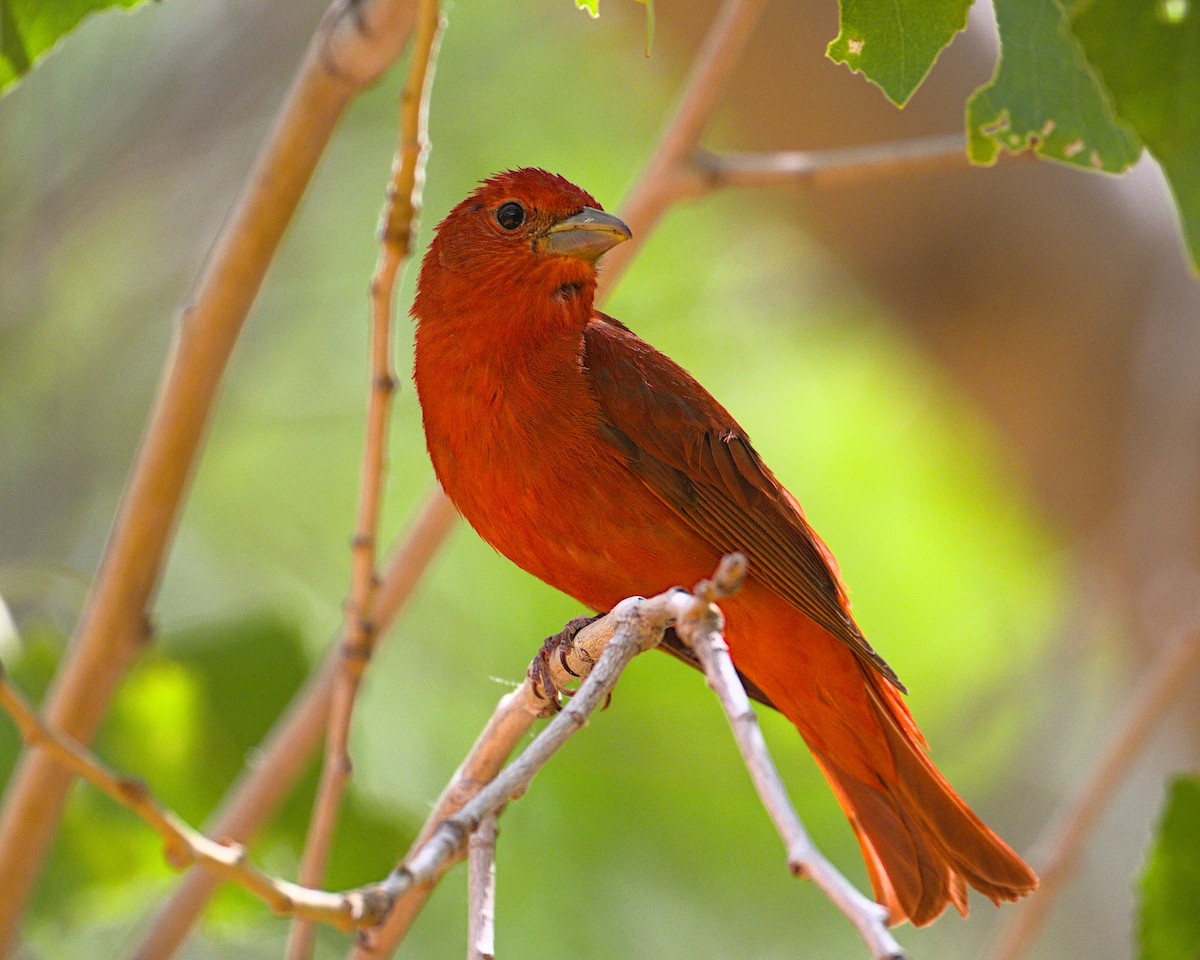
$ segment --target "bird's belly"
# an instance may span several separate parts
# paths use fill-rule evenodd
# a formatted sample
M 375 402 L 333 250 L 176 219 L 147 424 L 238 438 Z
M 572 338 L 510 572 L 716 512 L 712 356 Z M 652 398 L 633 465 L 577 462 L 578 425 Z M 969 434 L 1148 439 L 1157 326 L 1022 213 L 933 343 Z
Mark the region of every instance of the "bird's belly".
M 517 445 L 513 455 L 504 455 L 509 444 L 494 443 L 481 464 L 460 464 L 441 479 L 450 497 L 479 534 L 502 554 L 538 578 L 596 610 L 607 610 L 628 595 L 651 595 L 676 585 L 690 586 L 698 579 L 711 573 L 719 554 L 693 533 L 615 457 L 596 449 L 595 440 L 570 429 L 559 434 L 559 442 L 545 445 L 557 451 L 553 462 L 541 462 L 528 448 Z M 456 477 L 486 477 L 486 484 L 456 482 Z

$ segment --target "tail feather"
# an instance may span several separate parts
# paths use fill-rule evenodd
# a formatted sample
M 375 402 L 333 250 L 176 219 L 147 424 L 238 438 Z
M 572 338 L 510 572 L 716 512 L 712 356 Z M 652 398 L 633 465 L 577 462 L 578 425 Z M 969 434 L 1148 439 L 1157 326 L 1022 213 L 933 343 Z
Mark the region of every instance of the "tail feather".
M 817 757 L 858 838 L 877 900 L 888 908 L 892 924 L 908 920 L 920 927 L 933 921 L 951 904 L 965 917 L 968 910 L 966 890 L 967 883 L 997 903 L 1015 900 L 1037 887 L 1037 878 L 1027 865 L 969 809 L 931 763 L 903 701 L 872 674 L 864 670 L 869 699 L 876 714 L 894 764 L 895 781 L 882 770 L 874 783 L 866 783 L 840 768 L 836 757 Z
M 968 884 L 997 903 L 1018 899 L 1038 886 L 1031 869 L 967 807 L 933 765 L 924 739 L 897 689 L 841 642 L 766 589 L 749 582 L 743 598 L 726 604 L 727 636 L 735 664 L 797 728 L 808 745 L 857 835 L 876 899 L 887 908 L 892 925 L 908 920 L 919 926 L 932 922 L 951 904 L 964 916 L 968 909 Z

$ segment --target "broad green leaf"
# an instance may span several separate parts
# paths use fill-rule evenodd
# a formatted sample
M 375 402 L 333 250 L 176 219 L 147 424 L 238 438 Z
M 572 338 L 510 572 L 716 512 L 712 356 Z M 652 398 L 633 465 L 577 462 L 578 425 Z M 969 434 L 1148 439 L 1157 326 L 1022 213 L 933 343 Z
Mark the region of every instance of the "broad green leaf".
M 1079 3 L 1073 13 L 1072 29 L 1082 44 L 1084 53 L 1108 89 L 1119 117 L 1137 132 L 1163 168 L 1177 202 L 1194 268 L 1200 271 L 1200 11 L 1195 0 L 1097 0 Z
M 1182 777 L 1171 783 L 1166 808 L 1141 884 L 1142 899 L 1139 926 L 1140 960 L 1198 960 L 1200 953 L 1200 868 L 1200 778 Z
M 1139 156 L 1141 143 L 1117 121 L 1101 83 L 1088 66 L 1068 29 L 1067 15 L 1059 0 L 994 0 L 1002 51 L 993 79 L 973 93 L 967 104 L 968 153 L 974 163 L 992 165 L 1002 149 L 1015 154 L 1032 148 L 1038 156 L 1086 168 L 1116 173 L 1126 170 Z
M 55 47 L 58 42 L 88 15 L 112 7 L 131 9 L 140 5 L 147 0 L 0 0 L 0 93 L 5 92 Z
M 921 84 L 942 51 L 965 26 L 971 0 L 840 0 L 840 33 L 827 47 L 827 56 L 835 62 L 846 64 L 853 72 L 859 72 L 882 89 L 886 96 L 898 106 L 903 106 Z

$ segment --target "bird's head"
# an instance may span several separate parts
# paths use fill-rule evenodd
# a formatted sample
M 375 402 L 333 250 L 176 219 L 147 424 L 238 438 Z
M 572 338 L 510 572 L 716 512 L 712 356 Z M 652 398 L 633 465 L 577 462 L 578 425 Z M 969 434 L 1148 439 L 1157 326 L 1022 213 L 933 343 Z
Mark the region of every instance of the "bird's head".
M 519 293 L 530 308 L 541 305 L 586 306 L 589 314 L 596 281 L 596 262 L 605 251 L 631 237 L 629 228 L 617 217 L 607 214 L 589 194 L 562 177 L 539 169 L 525 168 L 496 175 L 482 183 L 478 189 L 452 210 L 439 226 L 421 269 L 419 298 L 452 287 L 471 290 L 474 297 L 499 299 L 499 306 Z

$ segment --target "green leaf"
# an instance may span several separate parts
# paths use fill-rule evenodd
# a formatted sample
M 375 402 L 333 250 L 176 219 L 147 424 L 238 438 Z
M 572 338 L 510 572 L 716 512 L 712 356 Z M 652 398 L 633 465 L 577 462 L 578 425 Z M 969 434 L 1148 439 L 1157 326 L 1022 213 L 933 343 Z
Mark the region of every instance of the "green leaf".
M 599 0 L 575 0 L 576 8 L 587 11 L 592 18 L 598 18 L 599 14 Z
M 1139 925 L 1140 960 L 1198 960 L 1200 956 L 1200 912 L 1195 908 L 1200 899 L 1200 811 L 1200 778 L 1180 777 L 1171 784 L 1165 813 L 1141 883 L 1142 904 Z
M 1041 157 L 1085 168 L 1117 173 L 1126 170 L 1140 155 L 1140 141 L 1117 121 L 1103 87 L 1085 61 L 1077 43 L 1069 33 L 1066 12 L 1058 0 L 994 0 L 1000 35 L 1001 56 L 992 80 L 974 92 L 967 102 L 968 153 L 975 164 L 993 164 L 1002 149 L 1015 154 L 1032 148 Z
M 965 26 L 971 0 L 840 0 L 840 33 L 827 47 L 827 56 L 835 62 L 845 64 L 877 85 L 893 103 L 902 107 L 921 84 L 942 51 Z
M 1162 166 L 1177 202 L 1194 268 L 1200 271 L 1200 11 L 1195 0 L 1097 0 L 1079 3 L 1073 13 L 1072 29 L 1082 44 L 1085 55 L 1107 86 L 1119 117 L 1140 134 L 1147 147 Z
M 0 94 L 8 90 L 59 43 L 61 39 L 90 14 L 112 7 L 131 9 L 140 5 L 147 0 L 0 0 Z

